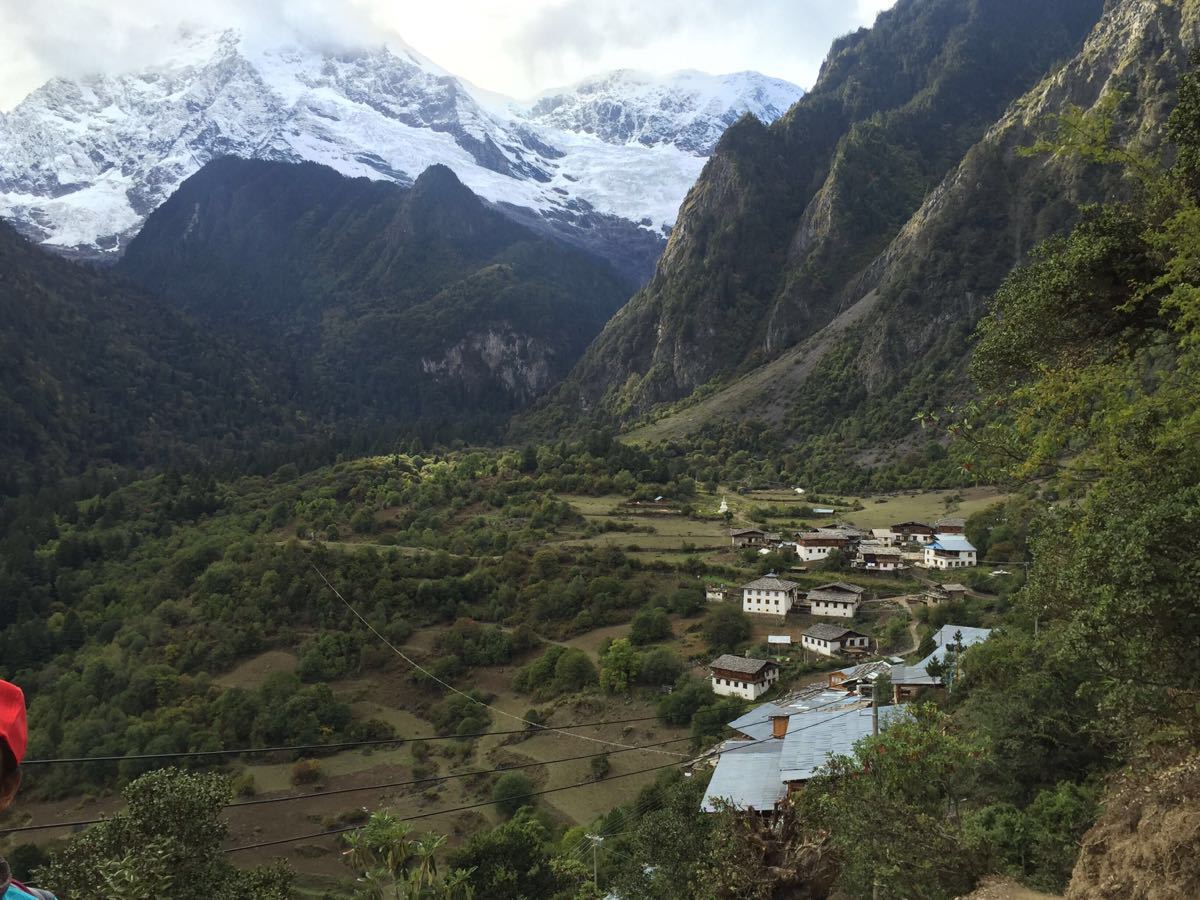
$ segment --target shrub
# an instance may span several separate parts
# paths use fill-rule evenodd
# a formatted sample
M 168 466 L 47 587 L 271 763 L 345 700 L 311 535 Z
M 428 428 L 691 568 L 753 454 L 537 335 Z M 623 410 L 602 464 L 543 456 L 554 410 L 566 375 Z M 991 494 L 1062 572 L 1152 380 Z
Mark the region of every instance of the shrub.
M 500 776 L 493 787 L 492 798 L 495 805 L 505 815 L 512 816 L 523 806 L 531 805 L 535 802 L 534 798 L 528 797 L 534 790 L 533 782 L 525 775 L 515 772 L 510 772 Z
M 321 779 L 322 772 L 319 760 L 312 759 L 298 761 L 293 765 L 291 773 L 291 783 L 297 786 L 316 783 Z

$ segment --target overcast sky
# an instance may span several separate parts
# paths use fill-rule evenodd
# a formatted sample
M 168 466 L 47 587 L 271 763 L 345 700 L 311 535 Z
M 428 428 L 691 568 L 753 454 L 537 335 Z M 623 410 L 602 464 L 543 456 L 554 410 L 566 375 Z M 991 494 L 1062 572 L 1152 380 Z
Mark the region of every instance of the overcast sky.
M 689 67 L 719 73 L 753 69 L 810 87 L 832 38 L 867 24 L 896 0 L 502 0 L 213 0 L 184 4 L 174 0 L 0 0 L 0 109 L 7 109 L 52 75 L 75 77 L 95 71 L 120 72 L 152 64 L 163 49 L 162 31 L 183 24 L 240 28 L 264 40 L 295 38 L 344 46 L 401 39 L 452 72 L 488 89 L 522 98 L 609 68 L 628 67 L 660 72 Z

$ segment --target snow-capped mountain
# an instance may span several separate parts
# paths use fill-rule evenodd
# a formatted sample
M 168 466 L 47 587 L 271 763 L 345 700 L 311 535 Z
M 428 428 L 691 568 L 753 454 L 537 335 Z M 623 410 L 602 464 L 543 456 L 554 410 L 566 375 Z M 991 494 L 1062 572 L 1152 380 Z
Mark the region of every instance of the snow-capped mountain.
M 709 156 L 725 129 L 747 111 L 768 123 L 779 117 L 803 95 L 803 90 L 791 83 L 750 71 L 717 76 L 687 69 L 663 77 L 630 70 L 618 70 L 586 79 L 567 88 L 544 93 L 528 108 L 528 117 L 539 125 L 595 136 L 608 143 L 653 146 L 669 144 L 695 155 Z
M 324 163 L 345 174 L 410 184 L 429 165 L 444 163 L 475 193 L 520 217 L 560 230 L 612 235 L 614 223 L 635 223 L 644 235 L 661 241 L 721 130 L 745 111 L 774 119 L 801 90 L 750 72 L 716 78 L 688 72 L 657 79 L 619 71 L 543 97 L 531 105 L 503 102 L 470 87 L 404 45 L 336 54 L 291 44 L 260 46 L 235 32 L 182 32 L 161 63 L 140 71 L 47 82 L 0 120 L 0 213 L 33 238 L 61 251 L 96 257 L 117 256 L 148 215 L 205 162 L 223 155 Z

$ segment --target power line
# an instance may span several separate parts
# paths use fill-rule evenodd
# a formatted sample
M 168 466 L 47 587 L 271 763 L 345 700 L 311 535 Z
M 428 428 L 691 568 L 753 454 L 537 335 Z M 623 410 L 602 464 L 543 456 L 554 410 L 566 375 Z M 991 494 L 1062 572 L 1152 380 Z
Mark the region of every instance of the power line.
M 242 807 L 322 798 L 332 796 L 452 780 L 462 778 L 501 773 L 540 766 L 547 766 L 593 758 L 603 755 L 642 750 L 649 750 L 672 743 L 691 739 L 691 734 L 647 745 L 635 746 L 613 751 L 525 763 L 508 766 L 431 776 L 424 778 L 355 787 L 341 788 L 306 794 L 243 801 L 227 804 L 222 809 L 233 809 Z M 103 822 L 103 818 L 20 826 L 11 828 L 0 827 L 0 835 L 27 831 L 86 826 Z
M 608 777 L 602 781 L 594 781 L 546 789 L 506 798 L 513 800 L 522 800 L 558 792 L 596 785 L 672 767 L 679 763 L 670 762 L 656 766 Z M 356 825 L 295 837 L 261 842 L 229 848 L 224 852 L 231 853 L 335 835 L 357 830 L 363 826 Z M 471 804 L 409 816 L 399 820 L 405 822 L 470 810 L 494 804 L 492 799 Z
M 610 751 L 542 761 L 535 761 L 488 769 L 482 769 L 465 772 L 431 776 L 419 779 L 358 787 L 340 788 L 303 795 L 256 799 L 228 804 L 225 809 L 310 799 L 368 791 L 409 786 L 512 771 L 590 759 L 603 755 L 650 749 L 669 744 L 691 739 L 691 734 L 651 744 Z
M 545 789 L 511 797 L 510 800 L 523 800 L 567 790 L 571 790 L 665 769 L 679 764 L 677 763 L 666 763 L 661 765 L 612 776 L 601 781 L 594 781 Z M 313 840 L 357 830 L 363 826 L 356 825 L 288 838 L 259 842 L 226 849 L 228 853 L 292 843 L 303 840 Z M 428 812 L 406 817 L 399 820 L 405 822 L 465 811 L 490 805 L 496 801 L 488 800 L 452 808 Z M 855 707 L 840 713 L 831 714 L 825 721 L 829 721 L 854 713 L 861 713 L 862 709 Z M 739 749 L 779 739 L 772 736 L 743 744 Z M 790 734 L 816 727 L 824 722 L 819 722 L 789 731 Z
M 519 716 L 500 709 L 478 699 L 448 683 L 427 670 L 396 647 L 380 632 L 351 604 L 342 595 L 314 563 L 310 563 L 313 569 L 328 587 L 357 619 L 361 622 L 392 651 L 416 670 L 445 688 L 477 705 L 532 727 L 539 727 L 537 723 L 533 723 Z M 629 749 L 630 745 L 572 733 L 549 726 L 539 726 L 547 730 L 556 731 L 570 737 L 599 744 Z M 687 755 L 659 749 L 658 753 L 684 758 Z
M 117 756 L 35 759 L 23 761 L 22 766 L 131 761 L 154 759 L 195 758 L 248 755 L 264 753 L 332 750 L 385 745 L 419 741 L 451 740 L 530 733 L 530 728 L 477 732 L 464 734 L 392 738 L 328 743 L 323 744 L 258 747 L 208 751 L 185 751 Z M 623 719 L 569 724 L 553 727 L 534 724 L 533 731 L 551 731 L 637 722 L 658 719 L 656 715 Z

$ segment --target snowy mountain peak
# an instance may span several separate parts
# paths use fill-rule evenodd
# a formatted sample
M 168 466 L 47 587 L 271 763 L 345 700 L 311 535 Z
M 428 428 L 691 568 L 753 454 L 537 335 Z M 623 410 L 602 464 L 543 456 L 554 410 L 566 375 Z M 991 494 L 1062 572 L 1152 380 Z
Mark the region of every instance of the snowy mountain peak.
M 799 88 L 751 72 L 719 77 L 684 71 L 663 78 L 620 70 L 541 97 L 531 106 L 508 103 L 462 82 L 406 45 L 318 49 L 295 42 L 265 43 L 234 30 L 175 33 L 155 63 L 132 72 L 99 74 L 76 80 L 52 79 L 0 120 L 0 211 L 27 234 L 62 251 L 97 256 L 118 254 L 149 213 L 208 160 L 227 155 L 288 161 L 311 160 L 346 174 L 409 184 L 430 165 L 445 164 L 480 197 L 555 228 L 595 227 L 594 216 L 616 217 L 662 235 L 673 223 L 678 207 L 724 127 L 747 111 L 770 121 L 800 95 Z
M 607 143 L 653 146 L 668 144 L 701 156 L 709 155 L 726 127 L 748 112 L 769 123 L 781 115 L 805 93 L 791 83 L 752 72 L 712 75 L 687 69 L 660 76 L 623 68 L 583 80 L 567 88 L 544 93 L 529 108 L 529 118 L 545 126 L 594 135 Z

